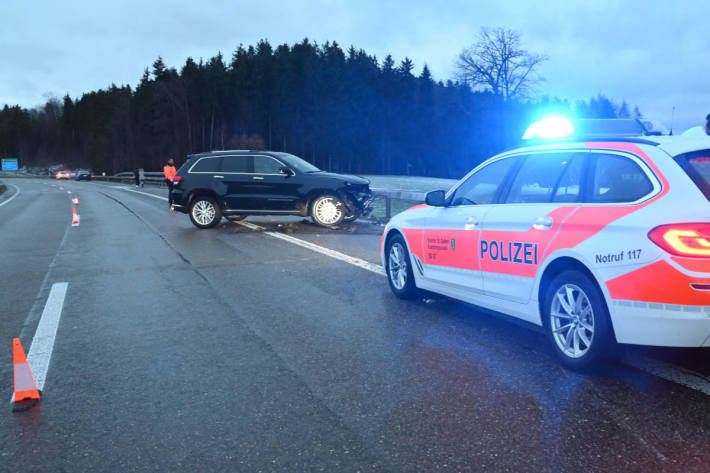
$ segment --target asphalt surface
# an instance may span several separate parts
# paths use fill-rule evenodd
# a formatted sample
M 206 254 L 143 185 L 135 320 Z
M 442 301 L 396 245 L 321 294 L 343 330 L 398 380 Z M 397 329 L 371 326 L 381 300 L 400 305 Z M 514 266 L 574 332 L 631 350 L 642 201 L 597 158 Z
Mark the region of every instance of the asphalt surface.
M 607 363 L 586 374 L 562 369 L 540 333 L 505 318 L 442 297 L 408 302 L 395 299 L 382 275 L 269 235 L 278 232 L 378 264 L 381 225 L 359 221 L 336 230 L 323 230 L 299 218 L 250 218 L 260 229 L 227 222 L 208 232 L 195 229 L 185 214 L 169 212 L 164 189 L 139 189 L 115 184 L 15 179 L 0 199 L 0 332 L 6 348 L 0 351 L 0 384 L 8 402 L 0 414 L 0 472 L 167 471 L 406 472 L 461 471 L 524 472 L 710 472 L 710 357 L 708 350 L 629 349 L 624 362 Z M 19 336 L 28 351 L 53 283 L 69 283 L 40 404 L 26 413 L 11 413 L 13 337 Z M 79 197 L 80 226 L 71 227 L 72 196 Z

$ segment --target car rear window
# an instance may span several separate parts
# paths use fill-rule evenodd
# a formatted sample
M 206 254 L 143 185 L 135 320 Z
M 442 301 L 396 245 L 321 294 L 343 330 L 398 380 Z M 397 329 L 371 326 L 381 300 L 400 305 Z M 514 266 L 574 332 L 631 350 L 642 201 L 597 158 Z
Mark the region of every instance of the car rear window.
M 692 180 L 703 194 L 705 195 L 706 199 L 710 200 L 710 149 L 696 152 L 683 154 L 674 158 L 675 160 Z

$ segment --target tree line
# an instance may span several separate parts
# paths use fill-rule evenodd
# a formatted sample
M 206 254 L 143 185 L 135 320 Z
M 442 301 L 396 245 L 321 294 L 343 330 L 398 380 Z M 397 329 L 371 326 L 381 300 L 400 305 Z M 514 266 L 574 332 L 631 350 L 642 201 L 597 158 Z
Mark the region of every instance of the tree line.
M 483 160 L 518 143 L 527 125 L 544 110 L 571 112 L 580 117 L 613 118 L 640 115 L 638 108 L 631 112 L 625 101 L 618 105 L 603 95 L 573 103 L 552 97 L 533 100 L 528 96 L 511 96 L 510 90 L 479 87 L 462 77 L 446 82 L 434 79 L 426 64 L 417 75 L 412 61 L 406 57 L 397 64 L 390 54 L 382 60 L 353 46 L 344 51 L 337 42 L 315 43 L 307 39 L 292 45 L 283 44 L 274 47 L 265 39 L 252 46 L 238 46 L 228 60 L 220 53 L 207 60 L 187 58 L 180 69 L 166 65 L 160 57 L 143 74 L 135 88 L 128 85 L 116 85 L 83 94 L 80 98 L 49 99 L 43 106 L 32 109 L 5 105 L 0 111 L 0 156 L 20 158 L 24 166 L 44 167 L 58 163 L 110 174 L 140 167 L 157 171 L 170 156 L 181 164 L 189 154 L 218 149 L 268 149 L 294 153 L 323 169 L 338 172 L 459 177 Z

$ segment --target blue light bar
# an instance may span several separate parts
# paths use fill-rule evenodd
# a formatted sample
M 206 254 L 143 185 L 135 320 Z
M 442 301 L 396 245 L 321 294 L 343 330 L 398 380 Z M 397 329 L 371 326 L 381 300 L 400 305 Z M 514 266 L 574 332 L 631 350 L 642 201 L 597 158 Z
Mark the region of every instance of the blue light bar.
M 523 140 L 540 139 L 556 139 L 570 137 L 574 134 L 575 128 L 568 118 L 557 116 L 550 116 L 531 124 L 525 132 L 523 136 Z

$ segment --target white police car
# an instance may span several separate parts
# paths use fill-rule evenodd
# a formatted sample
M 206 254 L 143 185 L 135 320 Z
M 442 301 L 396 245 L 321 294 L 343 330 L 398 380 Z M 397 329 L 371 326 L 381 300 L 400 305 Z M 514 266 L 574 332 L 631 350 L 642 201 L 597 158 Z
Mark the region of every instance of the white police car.
M 437 191 L 427 193 L 426 202 L 393 217 L 383 233 L 381 253 L 391 289 L 400 298 L 412 297 L 421 288 L 495 310 L 543 326 L 556 354 L 567 366 L 582 367 L 610 352 L 615 343 L 684 347 L 710 347 L 710 137 L 648 136 L 647 124 L 632 120 L 569 122 L 558 119 L 533 125 L 526 137 L 554 139 L 500 154 L 479 165 L 447 192 Z M 570 133 L 576 129 L 589 131 L 583 139 Z M 561 128 L 568 138 L 555 136 Z

